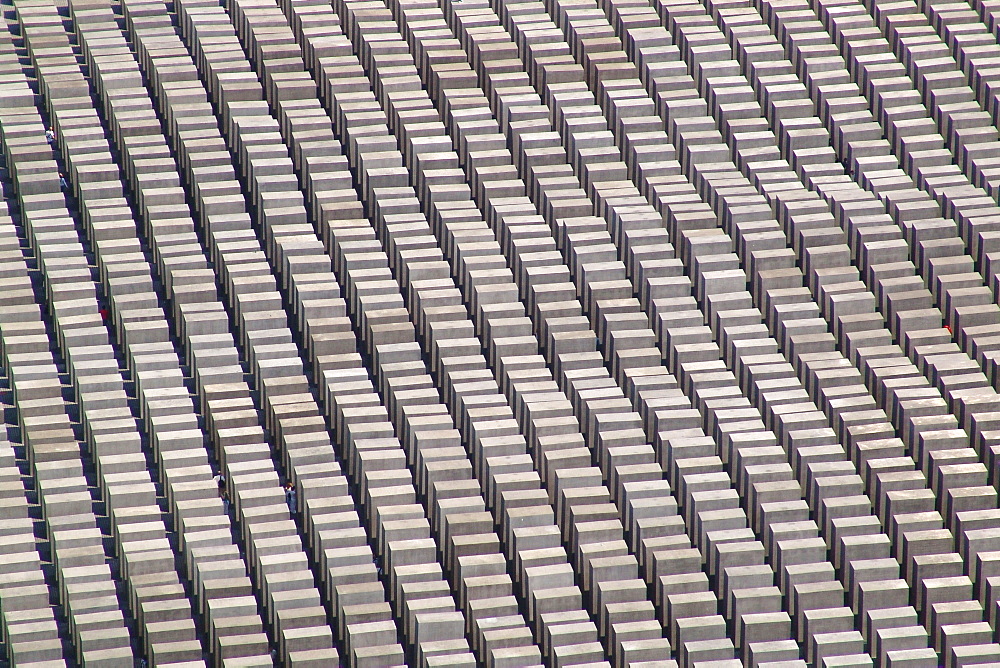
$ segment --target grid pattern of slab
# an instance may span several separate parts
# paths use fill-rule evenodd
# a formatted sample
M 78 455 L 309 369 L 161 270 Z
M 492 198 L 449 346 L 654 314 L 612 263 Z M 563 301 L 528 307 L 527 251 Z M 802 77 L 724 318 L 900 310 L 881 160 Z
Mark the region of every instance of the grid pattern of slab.
M 20 667 L 267 666 L 374 668 L 597 668 L 926 668 L 1000 665 L 1000 502 L 1000 1 L 977 0 L 0 0 L 0 664 Z

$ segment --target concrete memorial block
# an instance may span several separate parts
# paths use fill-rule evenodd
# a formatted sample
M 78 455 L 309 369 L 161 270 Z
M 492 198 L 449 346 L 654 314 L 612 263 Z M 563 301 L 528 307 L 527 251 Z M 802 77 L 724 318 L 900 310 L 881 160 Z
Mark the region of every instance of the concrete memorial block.
M 505 470 L 506 469 L 497 468 L 493 468 L 494 466 L 491 460 L 491 457 L 487 455 L 488 456 L 484 456 L 482 460 L 483 464 L 483 471 L 488 471 L 486 470 L 492 471 L 496 470 L 497 471 Z M 541 439 L 544 438 L 549 438 L 547 437 L 536 437 L 532 438 L 532 446 L 533 446 L 537 443 L 542 443 Z M 393 415 L 394 419 L 398 422 L 402 419 L 399 415 Z M 763 501 L 757 501 L 756 499 L 750 503 L 754 504 L 755 506 L 758 502 L 763 503 Z M 621 491 L 616 491 L 616 498 L 621 495 Z M 620 486 L 619 485 L 615 485 L 615 490 L 612 491 L 618 490 Z M 767 399 L 769 402 L 771 401 L 770 394 Z M 956 487 L 953 489 L 963 489 L 965 488 Z M 409 463 L 413 463 L 416 461 L 415 459 L 409 462 Z M 742 490 L 745 487 L 741 485 L 739 486 Z M 763 496 L 760 498 L 768 498 L 770 497 Z M 505 367 L 507 363 L 505 359 L 504 362 Z M 781 399 L 774 399 L 774 401 L 778 401 Z M 462 424 L 463 428 L 467 425 Z M 482 443 L 482 440 L 476 442 L 481 443 Z M 788 432 L 791 433 L 798 433 L 796 432 Z M 492 445 L 492 443 L 488 444 L 486 445 Z M 359 441 L 353 441 L 356 443 Z M 816 455 L 819 456 L 824 456 L 822 455 Z M 863 476 L 863 478 L 868 479 Z M 808 458 L 805 459 L 808 461 Z M 366 84 L 367 86 L 367 82 L 365 82 Z M 502 474 L 500 475 L 504 475 L 506 474 Z M 850 561 L 849 558 L 848 561 Z M 870 482 L 869 485 L 870 487 Z

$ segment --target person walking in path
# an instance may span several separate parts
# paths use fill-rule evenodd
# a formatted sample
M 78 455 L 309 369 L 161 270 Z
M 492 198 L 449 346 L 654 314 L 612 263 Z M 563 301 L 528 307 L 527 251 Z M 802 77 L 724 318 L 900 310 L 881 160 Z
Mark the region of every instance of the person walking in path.
M 218 492 L 223 504 L 224 512 L 228 517 L 230 505 L 230 500 L 227 489 L 225 476 L 220 472 L 215 475 L 213 479 L 216 483 L 218 488 Z
M 293 518 L 296 516 L 297 510 L 297 495 L 295 487 L 291 481 L 286 481 L 285 490 L 286 503 Z

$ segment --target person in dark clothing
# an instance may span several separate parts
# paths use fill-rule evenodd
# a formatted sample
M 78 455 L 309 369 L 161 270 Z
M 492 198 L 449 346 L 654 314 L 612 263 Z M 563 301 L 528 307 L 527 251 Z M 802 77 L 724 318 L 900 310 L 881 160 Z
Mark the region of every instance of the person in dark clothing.
M 287 504 L 290 512 L 294 517 L 297 512 L 297 493 L 294 485 L 291 481 L 287 481 L 285 487 L 285 495 Z
M 219 471 L 213 478 L 217 485 L 219 495 L 222 500 L 224 512 L 227 516 L 229 514 L 230 502 L 225 476 Z

